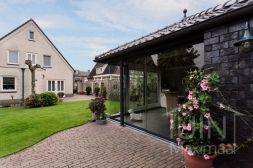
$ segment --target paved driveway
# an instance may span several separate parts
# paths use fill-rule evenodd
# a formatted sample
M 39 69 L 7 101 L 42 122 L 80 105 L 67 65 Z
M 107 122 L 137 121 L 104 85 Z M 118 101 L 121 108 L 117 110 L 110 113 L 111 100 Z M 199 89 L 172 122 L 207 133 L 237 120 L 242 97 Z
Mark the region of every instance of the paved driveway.
M 167 144 L 135 131 L 128 128 L 122 127 L 110 121 L 105 125 L 98 125 L 95 123 L 88 123 L 84 125 L 57 133 L 34 145 L 22 151 L 4 158 L 0 158 L 0 168 L 17 168 L 24 167 L 31 168 L 46 167 L 44 168 L 53 167 L 65 167 L 110 168 L 158 168 L 183 167 L 180 163 L 182 157 L 180 153 L 176 153 L 174 148 Z
M 89 100 L 93 99 L 96 97 L 92 95 L 82 95 L 74 94 L 74 96 L 72 97 L 64 97 L 64 101 L 63 99 L 64 102 L 74 101 Z

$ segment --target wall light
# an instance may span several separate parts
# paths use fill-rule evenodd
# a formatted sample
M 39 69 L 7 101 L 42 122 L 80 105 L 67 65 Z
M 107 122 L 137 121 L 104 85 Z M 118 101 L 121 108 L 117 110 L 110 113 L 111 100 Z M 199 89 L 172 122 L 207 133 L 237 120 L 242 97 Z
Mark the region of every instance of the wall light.
M 245 27 L 245 31 L 243 37 L 238 41 L 234 43 L 234 46 L 239 46 L 240 48 L 243 52 L 249 52 L 253 47 L 253 37 L 250 32 L 249 24 L 250 23 L 246 22 Z

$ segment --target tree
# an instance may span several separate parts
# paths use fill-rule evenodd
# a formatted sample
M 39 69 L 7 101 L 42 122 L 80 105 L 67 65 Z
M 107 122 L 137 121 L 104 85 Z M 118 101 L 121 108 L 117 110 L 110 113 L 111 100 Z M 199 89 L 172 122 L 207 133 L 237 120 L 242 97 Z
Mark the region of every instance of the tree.
M 31 60 L 27 60 L 26 59 L 25 64 L 28 65 L 31 72 L 31 80 L 32 78 L 31 83 L 32 89 L 31 90 L 33 94 L 37 93 L 35 91 L 35 72 L 36 68 L 39 68 L 44 70 L 46 69 L 42 68 L 39 64 L 37 64 L 33 66 L 32 65 L 32 61 Z

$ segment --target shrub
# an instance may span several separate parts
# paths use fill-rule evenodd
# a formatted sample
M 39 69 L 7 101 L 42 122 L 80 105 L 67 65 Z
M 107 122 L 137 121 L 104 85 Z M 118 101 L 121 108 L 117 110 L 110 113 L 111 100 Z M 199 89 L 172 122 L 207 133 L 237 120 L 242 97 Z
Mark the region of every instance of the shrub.
M 100 90 L 100 88 L 99 87 L 95 87 L 94 92 L 95 90 L 95 92 L 97 95 Z
M 30 108 L 45 106 L 50 106 L 54 104 L 58 101 L 58 99 L 55 93 L 51 92 L 43 92 L 45 93 L 37 94 L 32 94 L 27 97 L 24 101 L 24 103 L 25 107 Z
M 57 95 L 61 98 L 65 95 L 64 92 L 58 92 Z
M 92 99 L 90 103 L 89 104 L 87 109 L 91 109 L 89 110 L 96 115 L 98 119 L 106 119 L 106 117 L 105 113 L 106 107 L 104 103 L 105 103 L 105 99 L 101 97 L 99 98 Z
M 106 98 L 107 92 L 106 91 L 106 87 L 102 87 L 101 91 L 101 95 L 105 98 Z
M 89 86 L 86 87 L 86 92 L 90 92 L 91 91 L 91 87 Z

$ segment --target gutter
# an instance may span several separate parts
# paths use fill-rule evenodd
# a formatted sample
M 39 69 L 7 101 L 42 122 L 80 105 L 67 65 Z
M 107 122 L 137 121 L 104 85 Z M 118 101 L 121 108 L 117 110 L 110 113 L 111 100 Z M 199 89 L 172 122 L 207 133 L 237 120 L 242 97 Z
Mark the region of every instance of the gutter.
M 150 48 L 152 45 L 164 42 L 168 42 L 173 39 L 183 37 L 184 35 L 188 35 L 192 33 L 203 31 L 204 34 L 204 30 L 210 29 L 216 26 L 224 24 L 234 20 L 243 18 L 246 16 L 252 16 L 253 6 L 253 4 L 250 4 L 250 5 L 243 7 L 239 9 L 235 10 L 229 12 L 216 17 L 211 18 L 205 21 L 197 23 L 191 26 L 187 27 L 175 32 L 158 38 L 142 44 L 114 53 L 110 55 L 95 59 L 94 62 L 105 63 L 109 61 L 115 60 L 119 60 L 122 58 L 128 57 L 128 56 L 146 48 Z
M 24 74 L 25 68 L 21 68 L 22 72 L 22 102 L 24 102 Z

